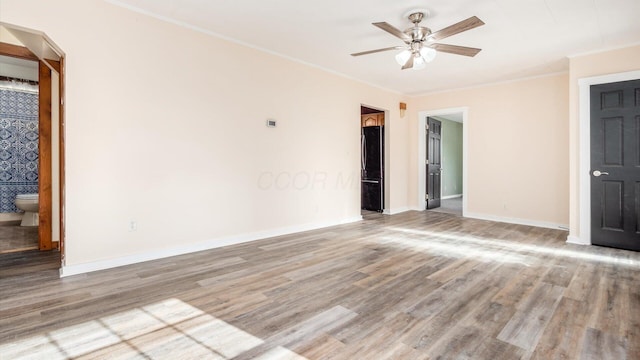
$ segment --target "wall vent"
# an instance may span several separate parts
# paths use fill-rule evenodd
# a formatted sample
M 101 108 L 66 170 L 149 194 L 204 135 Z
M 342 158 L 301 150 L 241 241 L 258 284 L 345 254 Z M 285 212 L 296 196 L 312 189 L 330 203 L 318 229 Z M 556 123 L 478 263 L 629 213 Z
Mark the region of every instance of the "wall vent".
M 276 120 L 270 119 L 269 118 L 266 122 L 266 126 L 269 127 L 276 127 Z

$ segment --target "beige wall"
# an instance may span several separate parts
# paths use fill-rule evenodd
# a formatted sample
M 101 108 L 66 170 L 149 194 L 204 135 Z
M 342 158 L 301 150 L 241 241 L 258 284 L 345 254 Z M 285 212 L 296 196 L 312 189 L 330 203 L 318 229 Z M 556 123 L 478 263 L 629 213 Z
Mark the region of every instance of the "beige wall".
M 574 57 L 570 58 L 570 77 L 569 81 L 570 101 L 569 105 L 570 113 L 570 181 L 571 185 L 570 200 L 570 236 L 580 238 L 580 206 L 579 195 L 580 191 L 579 176 L 580 143 L 579 138 L 579 88 L 578 81 L 583 78 L 640 70 L 640 45 L 625 48 Z M 582 240 L 588 243 L 588 238 Z
M 391 208 L 406 208 L 408 163 L 407 120 L 399 118 L 398 103 L 406 98 L 314 68 L 138 14 L 101 1 L 47 1 L 3 0 L 0 4 L 0 21 L 43 31 L 66 53 L 66 265 L 74 265 L 163 250 L 215 243 L 216 239 L 238 238 L 352 220 L 360 216 L 359 157 L 359 104 L 365 104 L 387 110 L 387 143 L 390 147 L 388 175 Z M 275 130 L 264 126 L 267 118 L 278 120 Z M 131 221 L 137 221 L 137 231 L 129 231 Z
M 468 180 L 466 197 L 468 202 L 467 215 L 478 217 L 555 227 L 569 224 L 568 169 L 569 152 L 568 143 L 568 73 L 549 76 L 475 88 L 426 95 L 413 100 L 410 129 L 414 129 L 409 144 L 412 158 L 409 186 L 409 200 L 413 207 L 417 206 L 417 185 L 418 112 L 450 108 L 468 107 L 468 122 L 464 125 L 468 130 L 466 167 Z

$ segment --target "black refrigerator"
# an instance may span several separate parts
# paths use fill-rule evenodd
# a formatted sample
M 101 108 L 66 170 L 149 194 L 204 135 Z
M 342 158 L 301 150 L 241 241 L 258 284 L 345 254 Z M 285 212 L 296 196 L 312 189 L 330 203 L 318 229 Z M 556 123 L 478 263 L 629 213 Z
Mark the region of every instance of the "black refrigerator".
M 384 207 L 384 126 L 371 126 L 367 127 L 362 127 L 361 140 L 361 208 L 367 210 L 382 212 Z

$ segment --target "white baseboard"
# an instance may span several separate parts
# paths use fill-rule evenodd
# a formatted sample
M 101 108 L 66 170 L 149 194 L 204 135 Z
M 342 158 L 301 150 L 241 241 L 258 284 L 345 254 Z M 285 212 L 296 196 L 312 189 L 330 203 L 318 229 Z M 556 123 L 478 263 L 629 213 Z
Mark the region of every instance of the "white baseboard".
M 460 198 L 464 195 L 462 194 L 456 194 L 454 195 L 443 196 L 442 195 L 441 200 L 453 199 L 456 198 Z
M 401 207 L 399 208 L 389 209 L 385 209 L 383 212 L 383 214 L 388 215 L 393 215 L 412 210 L 408 207 Z
M 482 214 L 466 212 L 463 217 L 465 217 L 507 223 L 532 226 L 545 228 L 567 230 L 569 225 L 561 224 L 526 219 L 503 217 L 486 214 Z
M 501 217 L 492 215 L 484 214 L 464 212 L 463 217 L 492 221 L 508 223 L 554 229 L 568 230 L 568 225 L 564 224 L 560 224 L 547 222 L 542 222 L 533 220 L 516 218 Z M 395 209 L 401 211 L 393 212 L 393 214 L 406 211 L 418 211 L 423 212 L 427 209 L 416 207 L 407 208 Z M 388 213 L 385 209 L 385 214 L 392 214 Z M 587 243 L 580 243 L 583 244 L 589 244 Z
M 153 251 L 125 256 L 117 258 L 61 267 L 59 276 L 64 277 L 102 270 L 154 260 L 201 251 L 242 243 L 300 232 L 312 230 L 361 221 L 363 216 L 357 216 L 355 217 L 332 222 L 313 223 L 270 230 L 259 232 L 243 234 L 224 238 L 212 239 L 204 242 L 178 247 Z
M 566 243 L 580 245 L 591 245 L 591 243 L 578 237 L 573 235 L 569 235 L 567 238 Z

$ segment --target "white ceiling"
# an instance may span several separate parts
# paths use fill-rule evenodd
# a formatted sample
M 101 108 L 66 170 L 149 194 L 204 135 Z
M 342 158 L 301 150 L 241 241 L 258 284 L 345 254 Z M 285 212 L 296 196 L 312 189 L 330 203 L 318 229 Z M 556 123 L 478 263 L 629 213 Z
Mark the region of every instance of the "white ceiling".
M 215 34 L 261 49 L 301 61 L 381 87 L 410 95 L 473 86 L 559 72 L 568 71 L 568 56 L 632 45 L 640 43 L 640 0 L 394 0 L 268 0 L 204 1 L 200 0 L 106 0 L 112 3 Z M 403 30 L 411 25 L 404 16 L 409 10 L 426 7 L 432 15 L 420 24 L 436 31 L 475 14 L 487 24 L 440 41 L 442 43 L 482 48 L 481 52 L 474 58 L 441 53 L 423 70 L 401 70 L 394 59 L 395 51 L 352 57 L 350 53 L 399 45 L 402 41 L 370 24 L 374 22 L 385 21 Z

